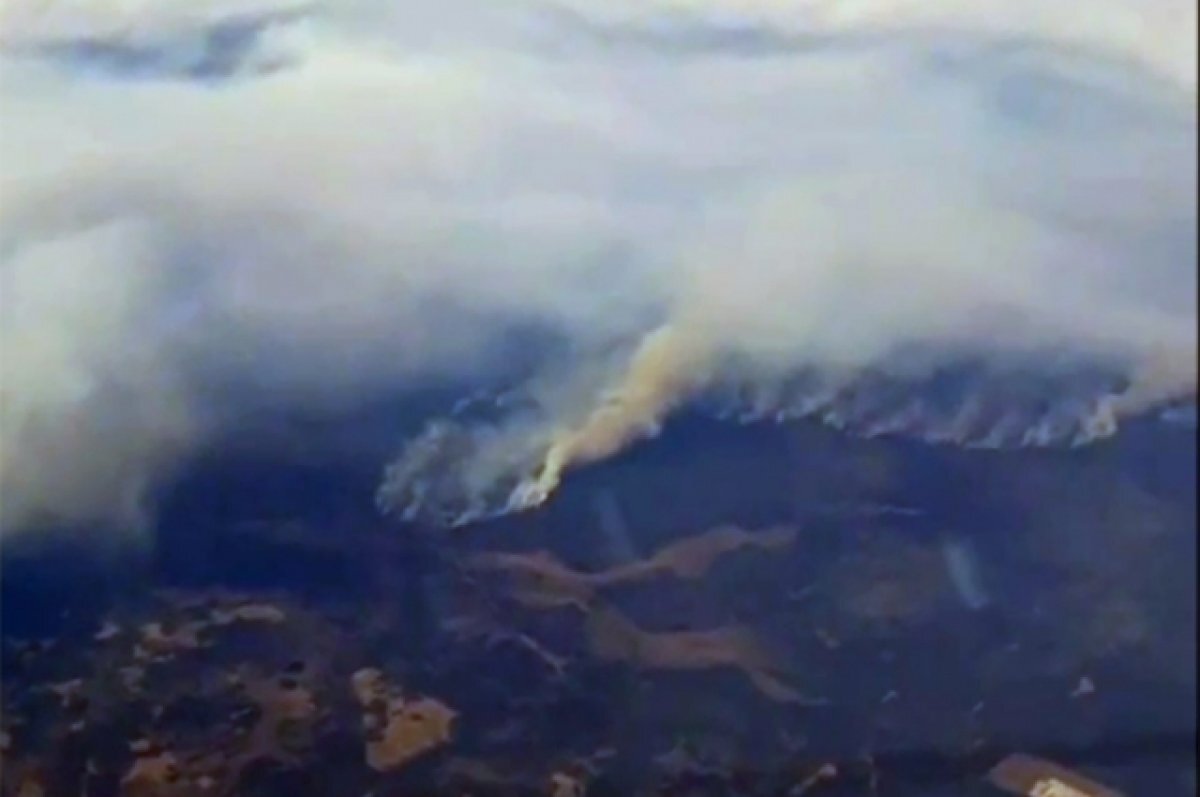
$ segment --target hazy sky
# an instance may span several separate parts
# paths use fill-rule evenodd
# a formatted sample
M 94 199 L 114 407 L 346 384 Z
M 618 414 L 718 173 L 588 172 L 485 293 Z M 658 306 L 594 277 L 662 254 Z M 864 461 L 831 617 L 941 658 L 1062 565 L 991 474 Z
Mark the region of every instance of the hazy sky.
M 1196 308 L 1196 4 L 1187 0 L 842 0 L 733 0 L 222 2 L 199 0 L 7 0 L 0 9 L 0 312 L 0 527 L 11 531 L 44 516 L 134 524 L 153 485 L 238 413 L 239 385 L 284 408 L 350 401 L 503 372 L 513 334 L 537 329 L 561 345 L 524 389 L 533 399 L 524 411 L 471 435 L 470 455 L 453 463 L 455 489 L 473 493 L 523 481 L 515 503 L 536 502 L 570 466 L 608 455 L 652 431 L 673 406 L 731 376 L 766 386 L 806 368 L 850 378 L 868 368 L 908 373 L 963 354 L 998 363 L 1029 356 L 1095 360 L 1128 374 L 1135 386 L 1112 402 L 1119 412 L 1195 388 Z M 401 480 L 430 478 L 410 450 L 399 459 Z

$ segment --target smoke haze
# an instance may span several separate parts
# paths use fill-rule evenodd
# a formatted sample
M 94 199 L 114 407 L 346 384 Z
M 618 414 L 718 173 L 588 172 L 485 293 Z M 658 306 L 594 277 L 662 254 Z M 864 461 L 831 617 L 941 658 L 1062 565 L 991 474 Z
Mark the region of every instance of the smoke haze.
M 214 2 L 13 2 L 0 10 L 0 324 L 0 527 L 7 533 L 50 520 L 132 526 L 147 522 L 152 488 L 239 417 L 251 395 L 276 411 L 359 402 L 442 384 L 497 386 L 484 417 L 448 408 L 398 453 L 379 486 L 383 510 L 455 523 L 542 503 L 572 468 L 605 458 L 650 435 L 678 407 L 696 401 L 741 418 L 816 417 L 860 434 L 900 433 L 971 445 L 1078 444 L 1112 432 L 1121 417 L 1194 395 L 1196 380 L 1196 5 L 1185 0 L 1102 0 L 1086 10 L 1052 0 L 859 2 L 688 0 L 513 2 Z M 544 340 L 513 365 L 513 340 Z

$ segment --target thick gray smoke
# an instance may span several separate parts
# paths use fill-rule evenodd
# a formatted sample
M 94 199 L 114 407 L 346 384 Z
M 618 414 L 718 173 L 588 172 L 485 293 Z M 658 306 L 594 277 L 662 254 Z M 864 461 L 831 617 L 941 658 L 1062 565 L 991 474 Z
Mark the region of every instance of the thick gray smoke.
M 148 490 L 239 413 L 239 394 L 266 396 L 278 411 L 399 394 L 442 381 L 510 383 L 510 394 L 483 419 L 448 412 L 398 453 L 379 490 L 385 510 L 455 523 L 541 503 L 573 468 L 608 457 L 654 432 L 675 408 L 698 402 L 741 418 L 817 417 L 860 434 L 902 433 L 972 445 L 1078 444 L 1112 432 L 1121 418 L 1194 393 L 1196 381 L 1196 5 L 1185 0 L 1100 0 L 1086 11 L 1048 0 L 860 2 L 689 0 L 375 2 L 15 2 L 0 10 L 0 268 L 3 308 L 0 378 L 0 527 L 10 532 L 44 519 L 137 523 Z M 557 341 L 514 386 L 505 341 L 532 328 Z

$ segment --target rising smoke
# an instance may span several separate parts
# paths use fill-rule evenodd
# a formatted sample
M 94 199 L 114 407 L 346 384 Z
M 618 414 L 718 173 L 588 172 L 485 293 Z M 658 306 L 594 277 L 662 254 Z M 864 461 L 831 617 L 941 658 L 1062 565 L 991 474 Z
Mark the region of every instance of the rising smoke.
M 0 15 L 0 268 L 3 308 L 0 372 L 0 527 L 10 532 L 44 519 L 136 525 L 152 487 L 238 417 L 249 394 L 275 411 L 366 401 L 451 382 L 507 385 L 485 417 L 447 411 L 399 452 L 379 488 L 384 510 L 454 523 L 539 504 L 572 468 L 606 458 L 650 434 L 679 406 L 699 403 L 743 419 L 816 417 L 857 434 L 905 434 L 971 445 L 1080 444 L 1112 432 L 1121 418 L 1194 393 L 1196 381 L 1196 6 L 1183 0 L 1106 0 L 1078 10 L 1038 0 L 952 2 L 672 1 L 242 3 L 10 2 Z M 513 333 L 533 329 L 557 342 L 510 369 Z

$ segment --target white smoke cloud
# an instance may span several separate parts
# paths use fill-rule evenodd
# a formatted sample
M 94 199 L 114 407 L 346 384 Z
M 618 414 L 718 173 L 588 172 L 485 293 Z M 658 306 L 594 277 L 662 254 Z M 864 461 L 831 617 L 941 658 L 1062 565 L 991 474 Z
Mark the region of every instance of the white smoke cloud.
M 384 506 L 468 518 L 541 502 L 570 468 L 606 457 L 653 431 L 675 407 L 699 397 L 734 392 L 752 415 L 813 414 L 863 430 L 1033 442 L 1086 437 L 1128 413 L 1195 391 L 1196 309 L 1196 7 L 1180 0 L 1106 0 L 1079 11 L 1056 2 L 807 2 L 706 0 L 398 3 L 32 2 L 5 3 L 0 25 L 0 275 L 4 276 L 0 385 L 0 528 L 17 529 L 41 518 L 131 523 L 147 490 L 238 412 L 237 391 L 212 391 L 211 380 L 267 393 L 278 408 L 371 398 L 447 379 L 510 378 L 502 352 L 509 331 L 536 328 L 567 346 L 519 389 L 521 407 L 484 422 L 436 423 L 395 462 L 380 491 Z M 941 410 L 893 384 L 912 384 L 960 361 L 987 368 L 989 386 L 1036 365 L 1062 375 L 1090 365 L 1132 384 L 1065 388 L 1049 415 L 1032 416 L 1005 389 L 972 392 Z

